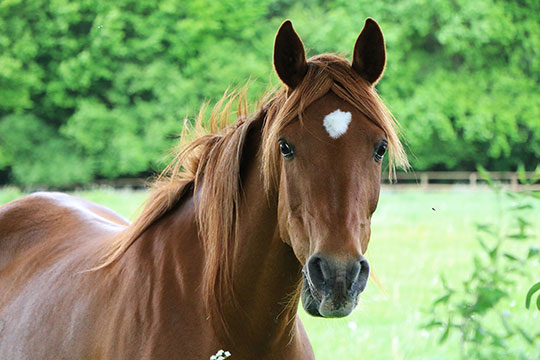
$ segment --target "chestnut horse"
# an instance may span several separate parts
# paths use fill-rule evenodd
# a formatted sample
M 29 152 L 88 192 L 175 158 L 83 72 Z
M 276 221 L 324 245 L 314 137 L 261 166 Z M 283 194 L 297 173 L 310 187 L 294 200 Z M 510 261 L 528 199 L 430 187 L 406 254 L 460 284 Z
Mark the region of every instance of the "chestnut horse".
M 131 225 L 122 217 L 97 204 L 59 193 L 35 193 L 0 207 L 0 359 L 208 359 L 220 349 L 229 351 L 234 359 L 314 359 L 313 351 L 296 310 L 300 299 L 308 314 L 330 318 L 346 316 L 353 311 L 369 277 L 369 263 L 364 257 L 370 237 L 370 220 L 378 202 L 382 158 L 388 146 L 391 167 L 407 163 L 396 132 L 396 123 L 373 89 L 385 67 L 385 47 L 381 30 L 375 21 L 368 18 L 355 44 L 353 62 L 327 53 L 306 60 L 304 48 L 290 21 L 284 22 L 276 35 L 273 66 L 284 85 L 250 116 L 241 99 L 236 123 L 226 126 L 231 102 L 225 99 L 210 116 L 211 130 L 204 133 L 201 114 L 196 127 L 200 135 L 185 145 L 157 181 L 141 215 Z

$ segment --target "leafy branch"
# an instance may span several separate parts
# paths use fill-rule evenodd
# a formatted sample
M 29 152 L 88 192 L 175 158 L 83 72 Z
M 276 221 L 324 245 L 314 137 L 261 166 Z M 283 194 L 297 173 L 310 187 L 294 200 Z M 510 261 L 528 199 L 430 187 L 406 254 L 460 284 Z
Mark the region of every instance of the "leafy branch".
M 431 319 L 423 327 L 430 330 L 440 329 L 439 343 L 445 343 L 453 332 L 459 334 L 462 358 L 491 359 L 518 359 L 530 356 L 528 351 L 537 352 L 536 339 L 540 337 L 540 333 L 534 335 L 522 324 L 514 320 L 503 303 L 510 300 L 512 294 L 517 292 L 517 285 L 529 276 L 526 266 L 539 259 L 539 249 L 530 241 L 537 236 L 532 233 L 533 225 L 530 214 L 534 208 L 531 201 L 540 197 L 540 192 L 530 191 L 514 192 L 507 190 L 491 179 L 482 167 L 477 170 L 497 196 L 499 207 L 496 220 L 489 223 L 478 224 L 476 237 L 480 250 L 472 256 L 472 273 L 457 286 L 451 287 L 445 277 L 441 274 L 442 292 L 432 303 L 430 311 Z M 520 167 L 517 173 L 522 184 L 535 184 L 540 178 L 540 166 L 529 179 L 526 178 L 524 168 Z M 529 307 L 534 295 L 540 291 L 540 281 L 532 286 L 526 297 L 526 306 Z M 502 208 L 502 194 L 512 201 L 512 205 Z M 540 311 L 540 295 L 535 302 Z M 510 346 L 521 341 L 521 346 Z M 502 226 L 508 222 L 509 227 Z

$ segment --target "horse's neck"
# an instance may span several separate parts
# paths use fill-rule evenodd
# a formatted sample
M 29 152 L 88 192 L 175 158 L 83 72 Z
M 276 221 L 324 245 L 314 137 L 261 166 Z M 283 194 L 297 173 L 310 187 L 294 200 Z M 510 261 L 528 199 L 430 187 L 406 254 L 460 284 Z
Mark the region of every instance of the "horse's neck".
M 193 197 L 188 195 L 165 215 L 148 228 L 117 262 L 110 267 L 104 269 L 105 275 L 95 272 L 102 279 L 109 279 L 113 294 L 113 298 L 102 324 L 98 326 L 105 351 L 105 358 L 125 359 L 136 349 L 145 349 L 146 353 L 133 354 L 132 358 L 173 358 L 178 356 L 178 351 L 183 351 L 186 358 L 196 358 L 202 353 L 214 351 L 214 346 L 209 350 L 207 338 L 193 334 L 193 327 L 197 326 L 197 333 L 211 335 L 213 326 L 208 320 L 203 304 L 200 285 L 204 268 L 204 252 L 202 244 L 198 238 L 198 232 L 195 220 L 195 207 Z M 166 352 L 175 354 L 168 357 L 159 354 Z
M 269 339 L 276 341 L 291 341 L 290 337 L 294 334 L 296 324 L 295 319 L 299 297 L 297 291 L 301 276 L 301 268 L 291 248 L 280 240 L 277 222 L 277 196 L 269 196 L 265 193 L 262 175 L 260 169 L 259 132 L 253 132 L 246 140 L 242 162 L 242 198 L 239 210 L 233 260 L 232 264 L 234 296 L 238 306 L 224 309 L 227 323 L 232 333 L 237 329 L 240 333 L 238 338 L 265 346 L 272 346 L 263 342 Z M 248 340 L 245 336 L 254 338 Z
M 214 333 L 225 348 L 231 337 L 235 348 L 249 344 L 246 354 L 255 348 L 264 351 L 279 347 L 287 347 L 300 325 L 296 323 L 296 312 L 299 299 L 297 291 L 301 276 L 301 268 L 290 247 L 280 240 L 277 224 L 277 199 L 268 198 L 265 193 L 260 169 L 259 136 L 253 134 L 246 139 L 242 170 L 242 199 L 239 205 L 239 219 L 232 263 L 233 279 L 233 295 L 238 304 L 223 299 L 223 312 L 228 329 L 224 330 L 219 319 L 207 316 L 205 309 L 201 307 L 203 297 L 212 295 L 202 294 L 200 286 L 206 260 L 202 244 L 198 236 L 196 222 L 196 206 L 197 196 L 189 196 L 178 204 L 176 208 L 147 230 L 129 252 L 127 267 L 148 263 L 144 276 L 149 276 L 148 272 L 156 272 L 150 282 L 157 281 L 164 287 L 177 290 L 165 293 L 142 296 L 177 296 L 182 319 L 189 317 L 195 323 L 204 323 Z M 202 318 L 198 322 L 193 319 L 198 316 Z M 195 311 L 185 312 L 186 307 Z M 172 298 L 165 301 L 170 304 Z

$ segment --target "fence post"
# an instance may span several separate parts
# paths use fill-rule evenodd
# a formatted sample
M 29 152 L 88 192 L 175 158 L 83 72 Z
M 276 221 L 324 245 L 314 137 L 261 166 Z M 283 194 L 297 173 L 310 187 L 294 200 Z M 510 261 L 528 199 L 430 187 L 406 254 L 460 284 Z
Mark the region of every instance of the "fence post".
M 425 172 L 421 174 L 421 187 L 423 190 L 427 190 L 429 185 L 429 177 L 428 173 Z
M 472 188 L 476 188 L 477 184 L 477 174 L 476 172 L 472 172 L 469 176 L 469 183 Z
M 518 190 L 518 177 L 516 173 L 513 173 L 511 176 L 511 190 L 515 192 L 516 191 Z

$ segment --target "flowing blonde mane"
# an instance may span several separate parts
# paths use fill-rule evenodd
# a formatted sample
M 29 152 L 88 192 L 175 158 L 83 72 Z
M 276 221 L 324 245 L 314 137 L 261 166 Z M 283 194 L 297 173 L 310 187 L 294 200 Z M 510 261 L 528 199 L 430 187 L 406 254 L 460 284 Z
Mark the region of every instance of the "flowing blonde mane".
M 385 132 L 389 146 L 389 177 L 393 174 L 396 166 L 408 168 L 408 162 L 397 132 L 398 124 L 372 87 L 352 69 L 349 61 L 335 55 L 325 54 L 310 58 L 306 76 L 298 87 L 291 91 L 284 87 L 268 96 L 250 117 L 244 90 L 224 96 L 213 109 L 207 121 L 204 115 L 207 107 L 203 107 L 194 126 L 184 125 L 180 147 L 174 159 L 153 184 L 153 190 L 140 216 L 123 232 L 109 243 L 102 255 L 100 263 L 95 269 L 103 268 L 113 263 L 153 224 L 176 205 L 188 192 L 193 191 L 199 195 L 196 215 L 199 228 L 199 235 L 206 252 L 206 260 L 203 289 L 208 300 L 215 298 L 220 309 L 220 301 L 226 293 L 230 295 L 232 287 L 231 258 L 234 244 L 238 210 L 241 202 L 240 187 L 240 170 L 243 146 L 250 126 L 256 120 L 262 120 L 262 143 L 260 147 L 262 158 L 262 170 L 267 194 L 277 189 L 280 159 L 277 143 L 281 130 L 296 119 L 302 120 L 302 114 L 309 105 L 331 91 L 354 106 Z M 234 103 L 238 104 L 236 112 L 231 110 Z M 237 120 L 230 124 L 232 116 Z

